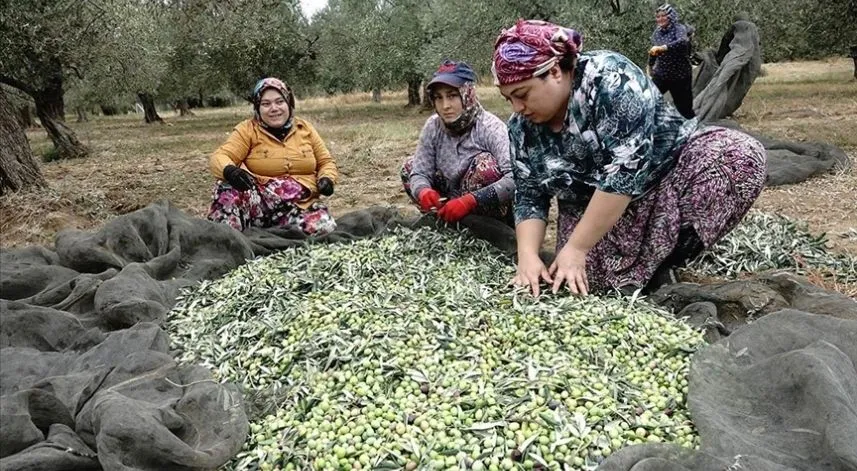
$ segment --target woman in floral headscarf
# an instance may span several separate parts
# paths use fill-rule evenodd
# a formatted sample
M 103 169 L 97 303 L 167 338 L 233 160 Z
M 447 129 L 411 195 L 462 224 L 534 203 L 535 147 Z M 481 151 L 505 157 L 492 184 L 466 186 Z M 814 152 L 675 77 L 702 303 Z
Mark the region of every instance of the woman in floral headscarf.
M 439 218 L 447 222 L 455 222 L 472 213 L 490 216 L 512 224 L 511 204 L 514 191 L 514 184 L 509 157 L 509 143 L 506 125 L 499 118 L 482 108 L 475 94 L 476 75 L 466 63 L 446 61 L 439 68 L 427 86 L 436 113 L 429 118 L 423 128 L 415 155 L 406 160 L 402 167 L 402 180 L 406 193 L 425 212 L 436 210 Z
M 218 178 L 208 216 L 210 220 L 225 223 L 240 231 L 250 227 L 290 227 L 299 229 L 308 235 L 321 235 L 333 231 L 336 225 L 326 206 L 319 202 L 319 195 L 331 196 L 338 177 L 337 167 L 320 136 L 309 122 L 294 116 L 295 103 L 293 94 L 286 84 L 275 78 L 264 78 L 256 84 L 252 97 L 255 117 L 239 123 L 225 143 L 213 153 L 210 159 L 210 171 Z
M 678 13 L 674 6 L 667 4 L 663 4 L 656 10 L 656 19 L 657 25 L 652 35 L 653 46 L 650 50 L 648 67 L 654 83 L 663 94 L 670 93 L 675 106 L 684 117 L 689 119 L 695 116 L 693 108 L 692 73 L 692 66 L 690 60 L 690 48 L 689 29 L 683 24 L 679 23 Z
M 718 127 L 700 127 L 696 120 L 687 120 L 666 102 L 643 71 L 626 57 L 611 51 L 580 52 L 582 38 L 576 31 L 541 21 L 520 21 L 496 39 L 493 63 L 496 83 L 515 111 L 509 126 L 516 191 L 514 208 L 518 248 L 517 273 L 512 282 L 539 293 L 541 280 L 550 283 L 554 292 L 566 283 L 574 294 L 615 288 L 628 292 L 642 287 L 651 290 L 673 279 L 672 271 L 724 236 L 742 219 L 760 193 L 766 177 L 765 152 L 760 143 L 742 132 Z M 557 257 L 548 268 L 537 255 L 544 240 L 547 216 L 553 196 L 558 200 Z

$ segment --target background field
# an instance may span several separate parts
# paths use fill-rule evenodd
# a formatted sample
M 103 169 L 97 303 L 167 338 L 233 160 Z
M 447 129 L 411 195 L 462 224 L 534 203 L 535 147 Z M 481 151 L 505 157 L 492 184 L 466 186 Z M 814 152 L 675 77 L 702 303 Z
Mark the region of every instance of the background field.
M 207 156 L 225 139 L 234 125 L 249 115 L 249 105 L 229 108 L 196 110 L 196 117 L 180 118 L 169 112 L 162 112 L 167 124 L 143 125 L 141 116 L 95 117 L 85 123 L 71 125 L 93 153 L 81 160 L 45 163 L 41 166 L 51 188 L 43 192 L 11 195 L 0 200 L 2 247 L 51 243 L 57 231 L 63 228 L 93 228 L 116 215 L 129 212 L 164 198 L 193 214 L 203 216 L 207 209 L 214 179 L 207 171 Z M 414 150 L 421 126 L 430 112 L 405 107 L 405 92 L 385 93 L 383 103 L 372 103 L 368 94 L 353 94 L 299 101 L 298 114 L 314 123 L 328 144 L 341 170 L 341 182 L 328 202 L 335 215 L 377 204 L 410 207 L 402 191 L 398 172 L 401 161 Z M 842 147 L 854 159 L 857 155 L 857 85 L 852 77 L 852 63 L 844 58 L 823 61 L 765 64 L 766 75 L 757 80 L 736 117 L 745 127 L 779 139 L 827 141 Z M 814 232 L 828 232 L 835 249 L 857 254 L 857 173 L 852 170 L 789 186 L 765 190 L 755 207 L 805 220 Z M 511 111 L 493 87 L 485 86 L 478 91 L 486 108 L 505 119 Z M 46 153 L 52 147 L 44 132 L 37 129 L 27 132 L 36 155 Z

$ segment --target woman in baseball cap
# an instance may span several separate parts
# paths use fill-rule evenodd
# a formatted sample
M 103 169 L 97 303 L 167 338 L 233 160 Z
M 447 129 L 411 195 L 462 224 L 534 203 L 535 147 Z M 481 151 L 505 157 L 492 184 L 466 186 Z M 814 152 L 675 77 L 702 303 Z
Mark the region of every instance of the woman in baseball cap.
M 416 153 L 404 162 L 401 174 L 405 191 L 423 212 L 437 211 L 437 216 L 447 222 L 455 222 L 472 213 L 491 216 L 512 224 L 511 204 L 514 193 L 514 185 L 509 155 L 509 139 L 506 124 L 493 114 L 483 109 L 476 96 L 476 75 L 467 63 L 447 60 L 440 66 L 427 86 L 427 91 L 436 112 L 426 122 L 422 130 Z

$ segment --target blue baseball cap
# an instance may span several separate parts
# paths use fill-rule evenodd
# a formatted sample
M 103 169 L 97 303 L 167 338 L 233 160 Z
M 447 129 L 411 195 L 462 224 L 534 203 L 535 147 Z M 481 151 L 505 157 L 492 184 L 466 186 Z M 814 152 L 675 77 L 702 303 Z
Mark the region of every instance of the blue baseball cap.
M 427 89 L 438 83 L 445 84 L 457 88 L 462 86 L 468 82 L 476 82 L 477 76 L 469 65 L 464 62 L 457 62 L 449 60 L 445 60 L 434 74 L 432 79 L 426 86 Z

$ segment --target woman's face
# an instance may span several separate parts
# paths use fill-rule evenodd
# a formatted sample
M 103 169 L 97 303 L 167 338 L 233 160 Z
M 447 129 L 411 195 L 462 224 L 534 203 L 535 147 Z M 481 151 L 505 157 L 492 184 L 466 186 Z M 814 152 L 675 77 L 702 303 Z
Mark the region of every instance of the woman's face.
M 290 110 L 287 102 L 279 91 L 273 89 L 269 89 L 264 91 L 261 97 L 259 108 L 259 113 L 261 118 L 264 123 L 273 128 L 278 128 L 284 126 L 290 117 Z
M 663 28 L 669 25 L 670 21 L 669 17 L 666 12 L 657 12 L 656 15 L 656 22 L 659 27 Z
M 449 85 L 443 84 L 436 84 L 432 86 L 430 91 L 436 112 L 441 119 L 446 123 L 452 123 L 463 113 L 463 101 L 458 89 Z
M 511 104 L 514 112 L 521 115 L 530 121 L 537 124 L 552 124 L 552 121 L 561 123 L 565 118 L 570 91 L 571 79 L 571 74 L 562 72 L 559 66 L 555 65 L 547 72 L 541 76 L 531 78 L 520 82 L 499 86 L 500 92 Z

